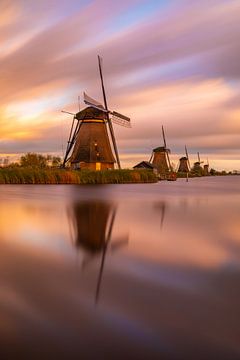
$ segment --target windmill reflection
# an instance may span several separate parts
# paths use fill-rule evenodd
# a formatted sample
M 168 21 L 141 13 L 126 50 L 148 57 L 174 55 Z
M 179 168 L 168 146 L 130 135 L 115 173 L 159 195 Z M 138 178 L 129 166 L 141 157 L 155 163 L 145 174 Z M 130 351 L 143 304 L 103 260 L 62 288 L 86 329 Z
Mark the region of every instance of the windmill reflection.
M 71 220 L 73 224 L 74 235 L 73 238 L 74 245 L 78 248 L 85 250 L 85 255 L 82 264 L 82 269 L 85 269 L 89 262 L 101 258 L 100 266 L 97 281 L 95 295 L 95 302 L 98 303 L 102 280 L 105 261 L 107 253 L 109 248 L 113 251 L 125 246 L 128 242 L 128 236 L 121 239 L 116 239 L 112 240 L 112 233 L 116 217 L 117 209 L 115 205 L 109 202 L 94 200 L 96 201 L 79 202 L 73 204 L 71 214 Z
M 154 204 L 154 209 L 158 212 L 160 213 L 160 229 L 164 228 L 163 227 L 164 221 L 165 219 L 167 206 L 165 202 L 163 201 L 159 202 L 158 202 Z

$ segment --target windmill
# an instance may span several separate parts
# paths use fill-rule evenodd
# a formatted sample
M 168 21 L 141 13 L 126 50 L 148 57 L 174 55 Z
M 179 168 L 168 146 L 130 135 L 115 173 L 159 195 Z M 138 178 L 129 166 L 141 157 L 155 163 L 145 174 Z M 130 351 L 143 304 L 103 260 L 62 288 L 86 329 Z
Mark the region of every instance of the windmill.
M 200 154 L 201 153 L 197 152 L 198 161 L 193 164 L 198 164 L 201 168 L 201 164 L 203 163 L 203 160 L 202 162 L 200 158 Z
M 178 172 L 187 173 L 190 171 L 190 164 L 187 148 L 185 144 L 185 156 L 184 156 L 179 159 L 179 163 Z
M 209 162 L 207 157 L 207 162 L 208 163 L 204 164 L 203 171 L 204 176 L 208 176 L 209 174 Z
M 201 176 L 203 173 L 203 169 L 201 165 L 204 162 L 202 161 L 201 161 L 199 152 L 197 152 L 198 159 L 199 160 L 195 162 L 192 171 L 193 169 L 194 174 L 195 172 L 196 174 Z
M 84 103 L 90 106 L 76 113 L 76 114 L 63 111 L 64 112 L 73 115 L 73 118 L 66 150 L 63 163 L 64 168 L 69 160 L 73 169 L 84 168 L 95 170 L 114 168 L 115 158 L 116 158 L 119 170 L 121 168 L 117 145 L 113 127 L 113 123 L 126 127 L 131 127 L 130 118 L 127 117 L 115 111 L 110 111 L 108 107 L 104 84 L 102 68 L 102 59 L 98 55 L 98 64 L 101 82 L 101 86 L 103 95 L 104 106 L 99 102 L 89 96 L 84 91 Z M 111 142 L 109 138 L 109 133 L 110 133 Z M 114 151 L 114 156 L 112 150 L 112 146 Z
M 153 149 L 151 159 L 150 157 L 150 161 L 157 169 L 159 174 L 161 175 L 165 175 L 173 171 L 169 156 L 170 151 L 171 150 L 167 149 L 166 139 L 163 125 L 162 127 L 162 134 L 163 138 L 164 146 L 156 147 L 158 148 Z

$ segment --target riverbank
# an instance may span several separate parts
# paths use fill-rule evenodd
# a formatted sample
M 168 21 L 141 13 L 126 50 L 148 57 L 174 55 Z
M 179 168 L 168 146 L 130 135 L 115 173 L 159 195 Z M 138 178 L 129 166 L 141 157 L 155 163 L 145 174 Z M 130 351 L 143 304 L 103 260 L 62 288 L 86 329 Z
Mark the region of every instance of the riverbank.
M 153 172 L 148 170 L 118 170 L 96 171 L 83 171 L 60 169 L 45 169 L 23 168 L 5 168 L 0 170 L 0 184 L 110 184 L 133 183 L 152 183 L 157 182 L 157 179 Z

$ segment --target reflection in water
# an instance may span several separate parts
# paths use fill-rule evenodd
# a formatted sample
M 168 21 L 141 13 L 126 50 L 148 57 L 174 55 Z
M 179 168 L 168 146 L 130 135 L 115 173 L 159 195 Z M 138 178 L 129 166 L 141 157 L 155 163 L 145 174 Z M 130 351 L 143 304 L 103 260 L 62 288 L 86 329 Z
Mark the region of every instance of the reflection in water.
M 82 248 L 87 252 L 87 256 L 83 257 L 82 268 L 84 269 L 88 263 L 96 257 L 101 257 L 101 261 L 97 281 L 95 296 L 95 302 L 97 303 L 99 299 L 100 290 L 105 261 L 105 259 L 110 242 L 112 242 L 112 250 L 127 244 L 128 242 L 128 237 L 113 242 L 112 239 L 112 233 L 117 211 L 116 205 L 109 202 L 99 201 L 94 201 L 80 202 L 74 203 L 69 213 L 71 217 L 70 221 L 72 221 L 74 230 L 74 243 L 77 248 Z
M 164 228 L 163 227 L 164 219 L 165 219 L 166 211 L 167 207 L 166 202 L 162 201 L 160 202 L 158 202 L 154 204 L 154 209 L 158 212 L 160 213 L 160 229 Z
M 0 359 L 30 358 L 77 359 L 81 357 L 95 359 L 115 358 L 180 360 L 240 359 L 239 326 L 240 270 L 240 196 L 239 177 L 215 177 L 191 180 L 187 185 L 184 180 L 171 183 L 129 185 L 83 186 L 3 186 L 0 190 Z M 76 252 L 82 266 L 75 266 Z M 100 300 L 96 308 L 93 296 L 97 302 L 100 295 Z

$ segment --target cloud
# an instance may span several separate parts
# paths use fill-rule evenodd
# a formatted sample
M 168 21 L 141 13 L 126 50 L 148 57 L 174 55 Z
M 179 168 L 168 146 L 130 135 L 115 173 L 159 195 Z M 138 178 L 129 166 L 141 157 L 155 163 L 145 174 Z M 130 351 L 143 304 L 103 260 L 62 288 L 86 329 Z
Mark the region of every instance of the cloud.
M 56 132 L 61 133 L 61 122 L 66 132 L 61 138 L 66 138 L 68 120 L 62 120 L 59 113 L 62 108 L 75 110 L 76 96 L 84 90 L 101 100 L 101 95 L 96 58 L 98 52 L 103 56 L 106 87 L 110 106 L 131 116 L 133 120 L 133 130 L 116 129 L 120 150 L 124 152 L 144 154 L 146 146 L 145 139 L 149 144 L 161 141 L 161 125 L 165 124 L 173 149 L 178 149 L 186 143 L 192 144 L 201 149 L 218 152 L 228 149 L 239 150 L 239 142 L 237 138 L 240 128 L 239 116 L 240 112 L 239 96 L 240 66 L 238 60 L 240 53 L 239 41 L 240 25 L 238 17 L 240 5 L 236 0 L 205 1 L 197 2 L 188 0 L 167 2 L 163 6 L 152 2 L 152 10 L 147 12 L 148 1 L 140 0 L 113 2 L 109 0 L 87 1 L 50 1 L 32 2 L 27 0 L 15 1 L 4 0 L 1 4 L 0 40 L 4 50 L 0 58 L 1 76 L 0 125 L 1 129 L 0 148 L 1 153 L 11 152 L 40 151 L 50 152 L 57 148 Z M 127 14 L 129 20 L 117 26 Z M 135 14 L 134 20 L 130 17 Z

